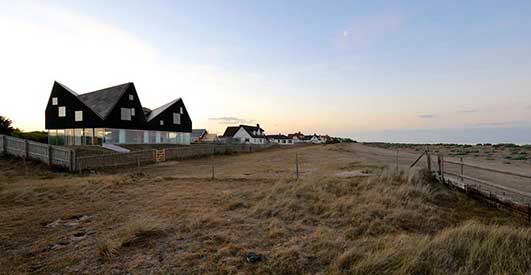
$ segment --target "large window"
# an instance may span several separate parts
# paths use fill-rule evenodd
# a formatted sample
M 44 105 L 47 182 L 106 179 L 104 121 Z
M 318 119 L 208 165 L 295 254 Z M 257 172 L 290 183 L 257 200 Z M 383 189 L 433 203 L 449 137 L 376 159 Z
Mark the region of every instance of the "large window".
M 57 145 L 57 130 L 53 129 L 48 131 L 48 144 L 53 145 Z
M 93 145 L 94 140 L 93 135 L 94 135 L 94 131 L 93 128 L 85 128 L 84 131 L 84 139 L 83 144 L 89 145 Z
M 121 108 L 121 120 L 130 121 L 131 121 L 131 109 L 127 108 Z
M 179 125 L 181 124 L 181 115 L 177 113 L 173 113 L 173 123 Z
M 62 106 L 58 107 L 58 117 L 66 117 L 66 108 L 65 106 Z
M 65 129 L 65 145 L 74 145 L 74 129 Z
M 65 145 L 65 130 L 63 129 L 58 129 L 57 131 L 56 142 L 57 140 L 56 145 Z
M 104 135 L 105 133 L 105 129 L 101 128 L 97 128 L 95 129 L 94 130 L 94 142 L 92 142 L 96 145 L 102 145 L 103 143 Z
M 75 111 L 75 120 L 76 122 L 80 122 L 83 121 L 83 111 Z
M 84 132 L 82 128 L 80 129 L 74 129 L 74 145 L 82 145 L 83 135 L 84 137 Z

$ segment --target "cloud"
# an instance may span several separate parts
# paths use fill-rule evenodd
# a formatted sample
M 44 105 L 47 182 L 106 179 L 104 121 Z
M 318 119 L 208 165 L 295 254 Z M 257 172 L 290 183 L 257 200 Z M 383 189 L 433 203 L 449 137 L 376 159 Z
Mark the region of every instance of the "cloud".
M 531 121 L 500 121 L 496 122 L 483 122 L 474 124 L 471 126 L 480 127 L 528 127 L 531 125 Z
M 501 126 L 505 126 L 513 124 L 509 122 L 484 122 L 482 123 L 478 123 L 474 124 L 474 126 L 479 127 L 484 127 Z
M 524 108 L 527 110 L 531 110 L 531 105 L 528 106 Z
M 478 111 L 479 110 L 471 109 L 467 109 L 463 110 L 459 110 L 458 113 L 463 114 L 477 113 Z
M 433 119 L 437 117 L 436 115 L 432 114 L 425 114 L 417 116 L 422 119 Z
M 223 125 L 232 124 L 237 124 L 250 123 L 254 123 L 254 121 L 252 120 L 248 120 L 240 118 L 234 117 L 212 117 L 214 118 L 209 118 L 209 120 L 216 121 L 220 124 L 225 124 Z

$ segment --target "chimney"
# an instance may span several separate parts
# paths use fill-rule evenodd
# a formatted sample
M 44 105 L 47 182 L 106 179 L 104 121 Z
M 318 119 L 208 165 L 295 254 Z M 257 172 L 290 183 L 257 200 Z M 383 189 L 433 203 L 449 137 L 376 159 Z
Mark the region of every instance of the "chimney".
M 259 130 L 260 129 L 260 125 L 258 124 L 256 124 L 256 126 Z

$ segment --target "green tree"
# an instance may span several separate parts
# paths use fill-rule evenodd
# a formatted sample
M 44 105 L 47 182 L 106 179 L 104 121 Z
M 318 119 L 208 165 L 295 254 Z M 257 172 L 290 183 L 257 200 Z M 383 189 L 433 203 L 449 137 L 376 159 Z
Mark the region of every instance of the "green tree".
M 14 130 L 14 129 L 12 126 L 12 122 L 9 118 L 2 116 L 0 116 L 0 134 L 11 135 Z

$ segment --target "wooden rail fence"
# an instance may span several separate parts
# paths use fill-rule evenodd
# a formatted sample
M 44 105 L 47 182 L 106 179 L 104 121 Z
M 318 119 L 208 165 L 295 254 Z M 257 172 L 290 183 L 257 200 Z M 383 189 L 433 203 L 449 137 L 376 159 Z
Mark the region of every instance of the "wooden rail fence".
M 52 166 L 63 167 L 73 172 L 75 168 L 75 162 L 76 156 L 73 150 L 59 146 L 50 145 L 32 141 L 13 137 L 4 135 L 0 135 L 0 153 L 3 154 L 10 155 L 26 159 L 31 159 L 39 161 Z
M 429 171 L 441 182 L 453 188 L 459 189 L 468 195 L 482 200 L 490 204 L 508 209 L 516 216 L 526 220 L 531 227 L 531 193 L 525 191 L 510 187 L 498 182 L 493 182 L 493 176 L 488 180 L 482 179 L 467 170 L 466 168 L 473 168 L 470 170 L 478 170 L 500 175 L 504 175 L 508 179 L 512 177 L 528 180 L 531 185 L 531 175 L 487 167 L 481 165 L 464 162 L 462 157 L 459 161 L 449 160 L 443 155 L 437 155 L 437 162 L 435 167 L 433 166 L 430 152 L 427 149 L 410 167 L 415 166 L 423 156 L 426 156 Z M 454 170 L 450 169 L 448 165 L 454 165 Z
M 159 150 L 150 150 L 134 151 L 127 153 L 113 153 L 78 157 L 73 149 L 64 147 L 45 144 L 27 140 L 4 135 L 0 135 L 0 154 L 4 154 L 22 158 L 36 160 L 52 166 L 56 166 L 63 167 L 73 172 L 81 172 L 85 170 L 91 170 L 112 167 L 128 166 L 135 165 L 139 166 L 147 163 L 151 163 L 169 160 L 174 160 L 229 153 L 256 152 L 271 147 L 273 144 L 254 145 L 256 144 L 202 144 L 163 149 Z

